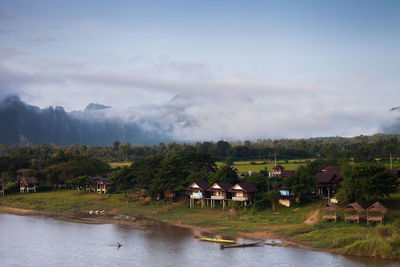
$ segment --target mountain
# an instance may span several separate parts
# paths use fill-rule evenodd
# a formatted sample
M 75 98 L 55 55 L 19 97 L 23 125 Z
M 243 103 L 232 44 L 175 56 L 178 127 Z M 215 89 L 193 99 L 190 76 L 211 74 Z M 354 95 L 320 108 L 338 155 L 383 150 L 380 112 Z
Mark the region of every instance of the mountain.
M 32 144 L 45 144 L 54 143 L 60 145 L 80 144 L 101 145 L 111 145 L 114 141 L 129 142 L 134 145 L 147 144 L 156 144 L 160 142 L 164 142 L 173 141 L 166 134 L 162 134 L 158 131 L 149 131 L 134 122 L 126 122 L 116 116 L 109 116 L 107 112 L 112 107 L 92 103 L 88 105 L 84 111 L 72 112 L 66 112 L 63 107 L 56 106 L 43 109 L 25 103 L 17 96 L 9 96 L 0 101 L 0 122 L 2 126 L 0 133 L 0 143 L 5 144 L 17 144 L 22 141 Z
M 385 125 L 383 128 L 383 133 L 388 134 L 400 134 L 400 106 L 397 106 L 390 109 L 390 111 L 396 115 L 397 119 L 389 125 Z

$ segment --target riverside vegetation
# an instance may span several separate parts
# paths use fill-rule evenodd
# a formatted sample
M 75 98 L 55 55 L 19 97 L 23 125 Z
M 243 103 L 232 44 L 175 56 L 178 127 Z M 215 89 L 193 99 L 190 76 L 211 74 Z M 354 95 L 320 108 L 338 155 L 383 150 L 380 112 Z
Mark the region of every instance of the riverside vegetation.
M 183 144 L 161 144 L 157 147 L 135 147 L 132 151 L 129 144 L 121 145 L 116 141 L 112 147 L 86 146 L 77 146 L 61 147 L 44 145 L 31 147 L 24 145 L 17 147 L 0 145 L 0 178 L 6 182 L 6 196 L 0 198 L 0 205 L 5 206 L 44 211 L 72 216 L 86 216 L 90 210 L 106 210 L 108 214 L 125 214 L 139 218 L 144 217 L 162 220 L 167 222 L 206 227 L 211 231 L 218 234 L 234 235 L 245 232 L 262 233 L 271 232 L 300 242 L 311 247 L 331 250 L 354 255 L 364 255 L 395 259 L 399 259 L 398 237 L 399 233 L 399 196 L 397 192 L 398 184 L 394 176 L 385 172 L 389 158 L 375 158 L 377 152 L 400 151 L 399 136 L 375 136 L 350 139 L 333 138 L 309 141 L 283 140 L 277 142 L 230 144 L 224 141 L 189 145 Z M 264 168 L 239 180 L 253 183 L 258 189 L 255 203 L 247 208 L 234 208 L 225 211 L 206 208 L 189 210 L 185 190 L 193 181 L 207 181 L 211 184 L 218 181 L 224 181 L 234 184 L 239 182 L 238 174 L 231 169 L 232 156 L 264 152 L 273 153 L 264 158 L 263 162 L 248 162 L 249 166 L 258 166 L 267 161 L 280 152 L 292 155 L 293 159 L 285 159 L 278 155 L 276 160 L 289 164 L 297 163 L 295 174 L 284 180 L 278 177 L 272 179 L 268 178 L 268 170 Z M 307 196 L 315 191 L 316 185 L 315 173 L 329 165 L 347 165 L 342 189 L 338 195 L 343 203 L 354 201 L 363 201 L 362 205 L 378 200 L 390 209 L 385 226 L 367 227 L 363 224 L 357 225 L 341 222 L 335 223 L 322 223 L 316 213 L 325 202 L 321 201 L 307 202 Z M 78 187 L 86 188 L 90 176 L 105 176 L 111 180 L 114 191 L 109 195 L 99 195 L 74 191 L 50 191 L 62 184 L 71 189 Z M 31 176 L 38 178 L 40 193 L 20 196 L 16 171 L 22 168 L 29 168 Z M 296 205 L 293 209 L 276 205 L 277 188 L 283 184 L 296 198 Z M 134 163 L 112 168 L 104 159 L 115 161 L 121 158 Z M 322 159 L 317 156 L 329 151 L 327 147 L 332 147 L 332 151 L 342 151 L 336 156 L 330 153 L 328 159 Z M 131 197 L 141 191 L 146 192 L 146 201 Z M 217 171 L 215 162 L 221 155 L 225 157 Z M 399 162 L 396 157 L 391 158 L 395 165 Z M 301 154 L 303 150 L 314 151 Z M 237 166 L 245 163 L 236 161 Z M 364 179 L 356 179 L 361 174 Z M 269 207 L 276 207 L 275 212 Z
M 88 216 L 88 210 L 105 209 L 108 214 L 105 219 L 115 221 L 113 214 L 120 214 L 129 215 L 133 218 L 142 218 L 155 219 L 170 223 L 200 227 L 213 233 L 231 236 L 256 234 L 252 236 L 263 238 L 263 233 L 273 233 L 283 238 L 298 242 L 304 246 L 352 255 L 381 257 L 387 259 L 400 259 L 400 209 L 400 194 L 395 194 L 380 200 L 386 206 L 390 208 L 385 225 L 372 226 L 368 227 L 365 223 L 356 224 L 340 221 L 336 223 L 328 222 L 322 222 L 320 215 L 316 216 L 314 221 L 309 224 L 303 223 L 326 203 L 321 200 L 316 202 L 306 203 L 294 208 L 289 208 L 279 205 L 274 213 L 271 209 L 258 211 L 254 208 L 245 209 L 237 207 L 227 210 L 204 208 L 189 209 L 187 201 L 182 201 L 178 204 L 165 201 L 156 202 L 146 201 L 126 201 L 124 194 L 101 195 L 68 190 L 55 192 L 48 192 L 25 195 L 13 194 L 0 198 L 0 206 L 29 209 L 71 216 Z

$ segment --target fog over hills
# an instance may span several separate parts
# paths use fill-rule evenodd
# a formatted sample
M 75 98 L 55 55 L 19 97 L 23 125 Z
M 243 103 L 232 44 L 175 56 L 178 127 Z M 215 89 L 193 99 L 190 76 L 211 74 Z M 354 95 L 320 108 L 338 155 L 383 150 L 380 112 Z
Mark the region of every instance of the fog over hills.
M 0 133 L 0 143 L 7 144 L 17 144 L 22 141 L 31 144 L 45 144 L 54 143 L 60 145 L 80 144 L 101 145 L 110 145 L 117 140 L 122 143 L 129 142 L 134 145 L 150 145 L 173 141 L 181 142 L 188 141 L 202 141 L 206 140 L 211 129 L 222 132 L 227 130 L 218 120 L 193 111 L 202 104 L 196 103 L 185 97 L 177 95 L 168 102 L 161 105 L 145 105 L 120 109 L 91 102 L 83 111 L 75 111 L 67 112 L 61 106 L 42 108 L 24 103 L 19 97 L 14 95 L 5 97 L 0 102 L 0 122 L 3 127 Z M 392 134 L 400 134 L 400 107 L 395 107 L 390 110 L 395 119 L 380 126 L 383 133 Z M 250 130 L 258 133 L 264 129 L 260 126 Z M 226 138 L 231 142 L 237 139 Z M 265 135 L 264 140 L 272 137 Z M 224 138 L 214 139 L 216 141 Z
M 43 109 L 22 102 L 18 96 L 8 96 L 0 101 L 0 121 L 2 128 L 0 135 L 0 143 L 7 144 L 17 144 L 22 141 L 32 144 L 45 144 L 54 143 L 60 145 L 80 144 L 103 145 L 109 145 L 117 140 L 121 142 L 129 142 L 132 144 L 154 144 L 163 141 L 168 141 L 172 140 L 166 132 L 162 134 L 158 131 L 149 131 L 144 129 L 136 123 L 125 121 L 118 117 L 108 113 L 111 108 L 100 104 L 89 104 L 84 111 L 66 112 L 63 107 L 56 106 Z

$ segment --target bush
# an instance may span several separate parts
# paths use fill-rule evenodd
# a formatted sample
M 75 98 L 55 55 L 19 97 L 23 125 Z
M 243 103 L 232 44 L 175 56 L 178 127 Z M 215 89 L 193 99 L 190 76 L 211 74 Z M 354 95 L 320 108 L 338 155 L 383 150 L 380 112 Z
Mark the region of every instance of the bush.
M 371 239 L 357 241 L 343 250 L 345 253 L 350 255 L 365 256 L 375 256 L 375 257 L 379 256 L 383 258 L 388 259 L 395 257 L 395 253 L 392 249 L 392 247 L 389 241 L 377 238 L 369 238 Z
M 4 187 L 6 193 L 7 192 L 19 192 L 19 184 L 18 180 L 17 182 L 7 182 L 5 188 Z
M 376 228 L 376 232 L 377 236 L 381 237 L 382 238 L 387 238 L 392 235 L 392 234 L 394 231 L 394 227 L 390 225 L 378 225 Z

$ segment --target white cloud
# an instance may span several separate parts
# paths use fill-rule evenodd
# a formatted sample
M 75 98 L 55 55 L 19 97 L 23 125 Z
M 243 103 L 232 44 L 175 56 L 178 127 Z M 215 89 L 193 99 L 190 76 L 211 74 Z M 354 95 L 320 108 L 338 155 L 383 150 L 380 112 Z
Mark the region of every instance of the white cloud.
M 252 79 L 238 75 L 219 75 L 208 66 L 201 63 L 172 61 L 167 58 L 152 60 L 144 56 L 129 60 L 126 66 L 114 70 L 113 66 L 102 66 L 95 69 L 89 62 L 60 59 L 41 59 L 40 61 L 4 63 L 0 71 L 0 79 L 7 88 L 15 88 L 15 92 L 19 93 L 24 101 L 43 107 L 54 105 L 64 106 L 68 110 L 81 110 L 91 102 L 114 106 L 111 110 L 104 111 L 104 115 L 118 117 L 126 121 L 137 122 L 146 129 L 167 132 L 177 139 L 184 140 L 217 140 L 221 139 L 236 140 L 267 138 L 295 138 L 321 136 L 350 136 L 362 134 L 373 134 L 380 131 L 379 126 L 389 122 L 394 118 L 387 112 L 390 107 L 374 106 L 370 105 L 375 99 L 367 94 L 373 94 L 376 89 L 362 86 L 369 79 L 353 79 L 339 87 L 325 86 L 319 80 L 299 83 L 281 81 L 272 83 L 265 79 Z M 3 53 L 7 55 L 13 52 L 6 49 Z M 360 92 L 367 92 L 362 95 L 364 99 L 360 98 Z M 176 95 L 180 95 L 170 101 Z

